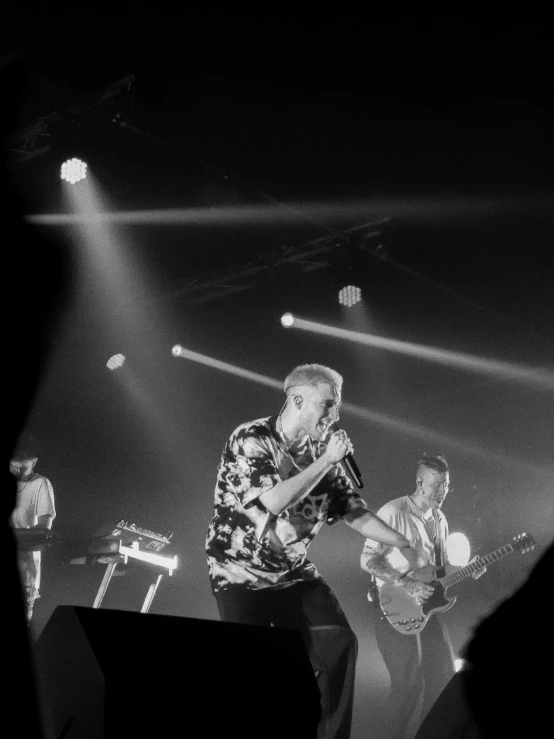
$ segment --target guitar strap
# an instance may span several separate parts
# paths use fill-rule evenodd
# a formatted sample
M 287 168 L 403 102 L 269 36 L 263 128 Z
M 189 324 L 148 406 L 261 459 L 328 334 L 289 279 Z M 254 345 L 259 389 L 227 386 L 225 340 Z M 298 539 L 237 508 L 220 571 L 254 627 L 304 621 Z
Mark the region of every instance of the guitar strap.
M 434 510 L 432 511 L 435 524 L 434 547 L 435 565 L 440 567 L 444 567 L 444 551 L 442 539 L 441 540 L 440 521 L 437 512 Z

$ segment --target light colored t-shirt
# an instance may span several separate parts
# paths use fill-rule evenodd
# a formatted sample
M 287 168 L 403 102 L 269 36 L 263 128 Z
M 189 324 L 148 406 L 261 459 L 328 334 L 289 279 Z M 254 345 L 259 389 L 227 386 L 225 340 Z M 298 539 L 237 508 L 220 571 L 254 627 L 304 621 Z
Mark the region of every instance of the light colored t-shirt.
M 411 547 L 417 554 L 417 566 L 420 568 L 430 564 L 435 565 L 435 534 L 435 530 L 438 523 L 438 540 L 441 551 L 445 554 L 445 545 L 448 534 L 448 525 L 444 514 L 439 510 L 434 511 L 430 510 L 424 515 L 414 503 L 410 496 L 404 496 L 388 502 L 378 510 L 377 516 L 394 529 L 405 536 L 409 542 Z M 412 568 L 399 548 L 385 545 L 368 538 L 365 542 L 363 550 L 365 554 L 381 553 L 389 565 L 400 574 L 404 574 Z M 378 587 L 382 586 L 382 581 L 375 577 Z
M 55 518 L 56 513 L 55 508 L 53 487 L 49 480 L 41 475 L 35 474 L 29 481 L 17 481 L 17 489 L 16 504 L 10 519 L 13 528 L 30 528 L 36 525 L 40 516 L 49 515 Z M 40 585 L 41 563 L 41 552 L 20 552 L 18 556 L 20 572 L 24 586 L 31 587 L 38 589 Z

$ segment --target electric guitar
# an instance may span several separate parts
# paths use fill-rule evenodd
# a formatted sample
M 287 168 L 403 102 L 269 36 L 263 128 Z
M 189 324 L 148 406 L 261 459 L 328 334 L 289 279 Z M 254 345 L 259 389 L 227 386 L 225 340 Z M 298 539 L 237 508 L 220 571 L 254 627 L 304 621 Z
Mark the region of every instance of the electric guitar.
M 511 542 L 461 568 L 457 568 L 450 565 L 443 567 L 428 566 L 411 573 L 411 577 L 426 583 L 433 587 L 434 593 L 427 599 L 420 602 L 400 586 L 392 583 L 383 583 L 379 593 L 379 603 L 381 611 L 389 623 L 401 634 L 412 635 L 422 631 L 431 615 L 449 610 L 455 603 L 456 597 L 448 597 L 446 591 L 452 585 L 459 582 L 484 567 L 500 560 L 505 556 L 519 551 L 524 554 L 535 548 L 535 540 L 528 534 L 522 533 L 515 536 Z M 373 599 L 368 592 L 368 599 Z

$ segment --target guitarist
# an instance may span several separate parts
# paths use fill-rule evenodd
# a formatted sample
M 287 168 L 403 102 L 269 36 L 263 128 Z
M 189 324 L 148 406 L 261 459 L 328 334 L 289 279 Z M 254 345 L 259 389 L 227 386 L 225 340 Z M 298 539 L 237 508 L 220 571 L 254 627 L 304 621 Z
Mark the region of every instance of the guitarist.
M 446 627 L 438 615 L 431 616 L 424 629 L 416 634 L 400 634 L 386 620 L 379 607 L 379 590 L 384 583 L 395 583 L 421 603 L 434 593 L 432 587 L 413 576 L 413 571 L 428 565 L 445 565 L 445 545 L 449 527 L 441 508 L 449 489 L 449 469 L 445 456 L 424 456 L 417 462 L 416 489 L 412 494 L 392 500 L 381 507 L 377 514 L 381 519 L 408 539 L 412 548 L 403 550 L 366 539 L 361 557 L 361 567 L 372 575 L 369 596 L 372 603 L 371 609 L 377 643 L 390 676 L 391 690 L 387 700 L 385 722 L 389 739 L 406 739 L 414 736 L 421 721 L 455 672 L 452 646 Z

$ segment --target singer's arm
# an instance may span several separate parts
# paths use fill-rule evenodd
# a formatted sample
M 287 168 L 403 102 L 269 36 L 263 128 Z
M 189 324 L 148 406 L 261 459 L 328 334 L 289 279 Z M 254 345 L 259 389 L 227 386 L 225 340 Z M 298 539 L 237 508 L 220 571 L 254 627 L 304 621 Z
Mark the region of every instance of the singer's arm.
M 323 455 L 299 474 L 288 479 L 280 482 L 259 496 L 260 501 L 271 514 L 278 515 L 288 508 L 295 505 L 308 495 L 315 486 L 325 475 L 331 469 L 332 465 Z
M 403 535 L 396 531 L 381 520 L 376 514 L 369 510 L 364 508 L 357 508 L 345 515 L 344 520 L 350 527 L 365 537 L 386 545 L 397 547 L 401 549 L 407 549 L 411 546 L 408 541 Z
M 295 505 L 308 495 L 315 486 L 339 461 L 343 459 L 349 448 L 349 442 L 338 433 L 334 433 L 330 439 L 322 455 L 300 473 L 286 480 L 280 482 L 260 495 L 259 499 L 266 509 L 275 515 L 278 515 L 288 508 Z

